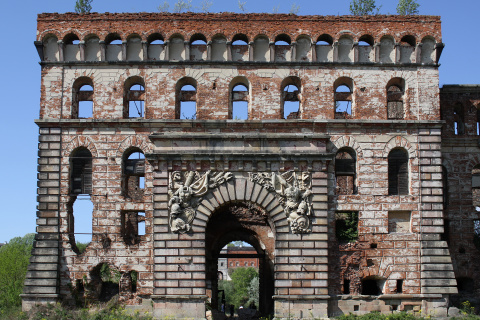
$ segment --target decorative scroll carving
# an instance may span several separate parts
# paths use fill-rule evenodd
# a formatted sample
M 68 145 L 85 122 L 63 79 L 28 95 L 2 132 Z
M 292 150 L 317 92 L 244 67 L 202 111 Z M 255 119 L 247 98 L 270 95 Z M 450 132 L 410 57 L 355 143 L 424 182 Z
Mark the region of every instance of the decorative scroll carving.
M 170 197 L 168 204 L 170 211 L 170 225 L 172 232 L 181 233 L 189 232 L 191 229 L 191 224 L 195 217 L 197 208 L 202 196 L 206 194 L 208 190 L 217 187 L 221 184 L 229 180 L 234 176 L 229 172 L 213 172 L 209 171 L 202 175 L 194 171 L 184 172 L 176 171 L 171 174 L 168 193 Z
M 259 184 L 268 190 L 274 192 L 279 201 L 282 205 L 291 229 L 293 233 L 307 233 L 311 232 L 310 225 L 310 217 L 313 213 L 311 201 L 311 175 L 307 172 L 298 173 L 293 171 L 289 171 L 283 174 L 275 173 L 249 173 L 250 180 Z

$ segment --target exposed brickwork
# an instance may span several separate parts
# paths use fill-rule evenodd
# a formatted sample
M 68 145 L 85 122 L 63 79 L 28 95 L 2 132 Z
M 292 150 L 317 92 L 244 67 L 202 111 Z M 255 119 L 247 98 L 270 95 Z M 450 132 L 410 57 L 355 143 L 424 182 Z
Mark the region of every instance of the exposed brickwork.
M 443 93 L 441 110 L 438 83 L 438 62 L 442 48 L 439 17 L 421 16 L 330 17 L 257 14 L 39 14 L 36 46 L 43 60 L 39 126 L 39 203 L 37 239 L 23 298 L 26 310 L 35 302 L 61 301 L 72 302 L 74 295 L 102 299 L 109 295 L 103 288 L 117 289 L 123 301 L 138 309 L 152 311 L 155 317 L 204 318 L 205 299 L 217 297 L 218 255 L 225 244 L 235 240 L 248 241 L 259 255 L 260 289 L 260 311 L 281 317 L 310 318 L 329 317 L 344 313 L 389 312 L 395 309 L 447 315 L 450 295 L 457 292 L 450 251 L 444 238 L 442 158 L 452 125 L 448 123 L 442 133 L 442 118 L 450 111 L 448 104 L 464 98 Z M 87 184 L 94 210 L 88 218 L 77 215 L 72 205 L 82 197 L 71 188 L 74 180 Z M 349 243 L 338 240 L 336 216 L 358 216 L 358 236 Z M 82 254 L 75 245 L 75 220 L 92 218 L 92 241 Z M 473 254 L 472 233 L 465 231 L 471 220 L 451 218 L 461 230 L 468 257 Z M 145 117 L 128 118 L 129 99 L 145 102 Z M 97 276 L 105 263 L 120 276 L 118 287 Z M 248 120 L 232 119 L 236 101 L 248 102 Z M 142 152 L 147 159 L 139 167 L 125 168 L 131 152 Z M 86 149 L 91 155 L 91 169 L 87 162 L 75 162 L 74 152 Z M 187 120 L 183 115 L 185 102 L 196 102 L 196 111 Z M 467 169 L 460 158 L 455 166 L 465 168 L 457 180 L 467 179 L 474 165 Z M 299 109 L 284 115 L 284 101 L 297 102 Z M 92 101 L 91 115 L 81 117 L 80 108 Z M 372 38 L 370 47 L 356 45 L 367 34 Z M 349 103 L 347 110 L 336 111 L 336 101 Z M 473 133 L 473 122 L 464 125 L 467 135 Z M 454 265 L 462 262 L 462 256 L 454 253 Z M 349 157 L 336 157 L 337 152 L 347 150 Z M 287 85 L 294 85 L 299 90 L 284 92 Z M 93 87 L 93 92 L 81 91 L 84 84 Z M 240 83 L 248 91 L 232 91 Z M 344 84 L 350 92 L 334 92 Z M 276 40 L 288 41 L 289 45 L 274 45 Z M 132 274 L 139 275 L 134 291 Z M 142 85 L 144 90 L 130 89 L 131 85 Z M 460 156 L 454 151 L 443 160 Z M 123 44 L 111 44 L 109 40 L 123 40 Z M 478 275 L 472 270 L 467 276 L 477 279 Z M 348 159 L 342 168 L 335 162 Z M 327 45 L 316 44 L 317 40 L 327 40 Z M 193 40 L 204 40 L 205 44 L 193 44 Z M 183 91 L 186 84 L 196 90 Z M 230 42 L 245 40 L 243 46 Z M 468 101 L 479 100 L 470 93 Z M 138 234 L 144 224 L 145 234 Z M 162 39 L 164 44 L 150 43 Z

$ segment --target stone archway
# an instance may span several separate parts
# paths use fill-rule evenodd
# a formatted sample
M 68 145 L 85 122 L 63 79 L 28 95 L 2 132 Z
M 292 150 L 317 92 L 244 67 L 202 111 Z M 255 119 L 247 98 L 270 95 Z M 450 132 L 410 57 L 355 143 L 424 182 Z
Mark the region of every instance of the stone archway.
M 255 248 L 259 262 L 259 304 L 258 309 L 262 315 L 266 315 L 273 314 L 274 305 L 273 301 L 274 289 L 274 252 L 275 242 L 274 229 L 266 211 L 254 203 L 244 201 L 226 204 L 220 207 L 213 213 L 206 227 L 206 279 L 211 289 L 212 303 L 212 308 L 216 309 L 220 309 L 216 298 L 218 294 L 218 279 L 217 275 L 218 267 L 218 260 L 220 252 L 225 245 L 232 241 L 240 240 L 249 243 Z

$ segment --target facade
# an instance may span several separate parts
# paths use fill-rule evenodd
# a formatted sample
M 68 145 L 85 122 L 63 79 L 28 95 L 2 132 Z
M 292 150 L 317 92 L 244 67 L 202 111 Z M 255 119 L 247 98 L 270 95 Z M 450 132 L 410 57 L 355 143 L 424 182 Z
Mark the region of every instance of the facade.
M 156 317 L 205 318 L 205 301 L 210 298 L 215 309 L 220 255 L 226 243 L 239 240 L 251 243 L 257 253 L 260 278 L 260 312 L 281 317 L 324 318 L 346 313 L 409 311 L 442 316 L 452 311 L 458 290 L 473 295 L 478 288 L 478 270 L 467 264 L 478 252 L 474 244 L 478 214 L 474 204 L 477 189 L 478 139 L 470 113 L 476 113 L 480 96 L 478 86 L 446 86 L 439 91 L 438 68 L 443 46 L 439 16 L 302 16 L 275 14 L 129 14 L 39 14 L 36 46 L 41 59 L 42 75 L 39 127 L 38 206 L 36 240 L 22 297 L 24 309 L 46 302 L 106 301 L 115 293 L 132 308 L 153 312 Z M 76 245 L 80 221 L 92 221 L 91 241 L 83 253 Z M 78 212 L 75 207 L 81 199 L 92 204 L 92 212 Z

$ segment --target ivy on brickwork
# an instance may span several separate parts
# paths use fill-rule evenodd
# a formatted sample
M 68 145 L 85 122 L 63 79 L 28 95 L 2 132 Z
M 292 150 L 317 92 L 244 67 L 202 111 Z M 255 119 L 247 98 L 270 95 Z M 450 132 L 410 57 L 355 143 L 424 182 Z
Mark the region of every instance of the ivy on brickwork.
M 355 242 L 358 237 L 358 212 L 336 212 L 335 217 L 336 237 L 339 242 Z

